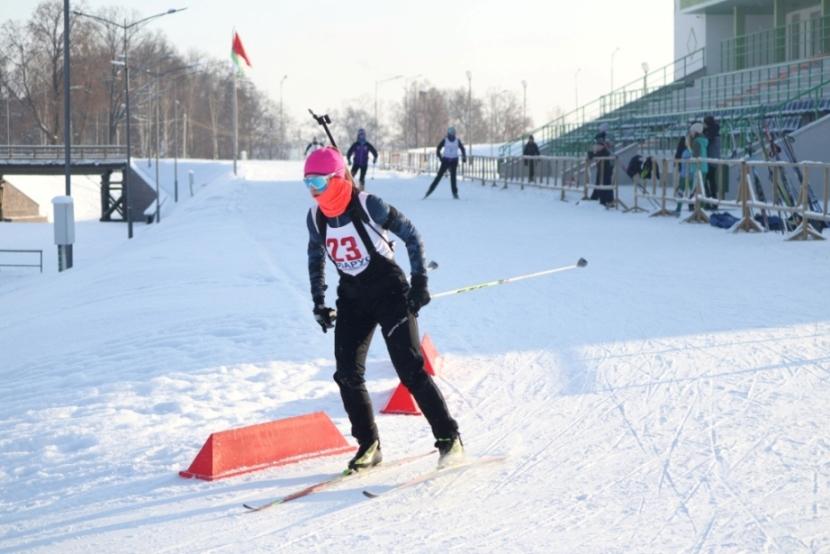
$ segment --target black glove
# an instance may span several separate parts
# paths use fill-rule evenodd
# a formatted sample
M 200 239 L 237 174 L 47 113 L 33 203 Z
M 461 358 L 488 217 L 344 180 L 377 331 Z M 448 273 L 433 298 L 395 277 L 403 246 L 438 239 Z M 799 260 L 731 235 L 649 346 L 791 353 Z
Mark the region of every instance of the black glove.
M 372 162 L 374 166 L 375 163 L 376 165 L 377 159 L 377 158 L 374 158 Z
M 443 156 L 439 155 L 437 156 L 440 162 L 443 163 L 444 161 L 444 160 Z
M 466 163 L 465 164 L 467 163 L 467 159 L 466 157 L 462 157 L 462 163 Z
M 410 312 L 417 317 L 420 309 L 428 304 L 431 299 L 427 287 L 427 276 L 422 274 L 413 274 L 411 278 L 410 289 L 407 295 L 407 302 Z
M 315 302 L 313 313 L 317 322 L 321 327 L 322 331 L 326 333 L 328 329 L 333 328 L 337 315 L 335 310 L 329 307 L 325 306 L 322 300 Z

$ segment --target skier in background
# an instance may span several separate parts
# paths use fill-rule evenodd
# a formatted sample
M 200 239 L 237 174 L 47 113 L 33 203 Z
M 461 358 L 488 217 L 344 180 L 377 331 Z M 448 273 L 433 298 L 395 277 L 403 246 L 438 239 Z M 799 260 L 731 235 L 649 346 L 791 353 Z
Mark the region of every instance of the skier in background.
M 434 191 L 447 169 L 450 171 L 450 176 L 451 188 L 454 199 L 459 199 L 456 182 L 456 174 L 458 165 L 459 151 L 463 162 L 466 163 L 466 151 L 460 139 L 456 138 L 456 132 L 454 127 L 449 127 L 446 137 L 441 140 L 436 149 L 436 153 L 441 162 L 439 169 L 436 176 L 425 195 L 424 200 Z
M 319 143 L 316 136 L 312 138 L 312 142 L 308 144 L 305 150 L 305 156 L 309 156 L 309 152 L 312 152 L 324 147 L 325 147 L 325 143 L 321 141 Z
M 368 160 L 370 152 L 373 157 L 372 163 L 375 164 L 377 160 L 378 154 L 374 146 L 366 140 L 366 135 L 365 131 L 362 127 L 358 131 L 356 140 L 347 151 L 347 159 L 351 165 L 351 172 L 353 177 L 358 177 L 358 170 L 360 173 L 359 178 L 360 190 L 365 190 L 365 178 L 368 166 Z
M 450 415 L 443 396 L 430 375 L 426 372 L 420 351 L 417 318 L 420 309 L 430 302 L 422 241 L 413 224 L 399 211 L 374 195 L 358 191 L 346 177 L 345 161 L 337 148 L 327 147 L 311 153 L 305 162 L 304 181 L 315 201 L 307 216 L 308 242 L 308 264 L 314 315 L 323 332 L 334 327 L 336 371 L 334 375 L 359 448 L 347 466 L 349 473 L 377 465 L 383 459 L 371 402 L 364 379 L 366 358 L 375 328 L 380 325 L 392 363 L 402 383 L 408 388 L 431 427 L 439 454 L 439 468 L 463 460 L 463 447 L 456 422 Z M 325 257 L 332 260 L 340 276 L 335 310 L 325 304 Z M 396 262 L 387 230 L 392 232 L 405 243 L 411 271 L 410 283 Z

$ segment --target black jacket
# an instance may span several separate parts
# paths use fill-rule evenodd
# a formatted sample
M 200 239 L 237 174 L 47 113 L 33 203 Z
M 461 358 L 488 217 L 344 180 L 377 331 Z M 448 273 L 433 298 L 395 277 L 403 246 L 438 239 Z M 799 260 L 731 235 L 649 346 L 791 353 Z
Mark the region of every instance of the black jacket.
M 523 151 L 523 156 L 540 156 L 540 151 L 537 144 L 533 141 L 528 141 L 525 145 Z

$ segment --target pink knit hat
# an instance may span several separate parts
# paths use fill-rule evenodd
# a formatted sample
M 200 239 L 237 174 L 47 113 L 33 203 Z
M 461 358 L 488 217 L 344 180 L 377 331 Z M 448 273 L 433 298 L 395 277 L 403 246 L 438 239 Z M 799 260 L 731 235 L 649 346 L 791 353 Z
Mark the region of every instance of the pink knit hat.
M 335 174 L 340 177 L 345 177 L 345 163 L 343 157 L 338 150 L 332 147 L 325 147 L 314 151 L 308 156 L 305 162 L 304 175 L 326 175 Z

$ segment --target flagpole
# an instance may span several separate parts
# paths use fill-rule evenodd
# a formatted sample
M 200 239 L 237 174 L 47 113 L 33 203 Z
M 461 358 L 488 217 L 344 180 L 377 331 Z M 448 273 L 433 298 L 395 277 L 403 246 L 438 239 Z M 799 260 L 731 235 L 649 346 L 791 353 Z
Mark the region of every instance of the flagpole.
M 236 64 L 232 64 L 233 80 L 233 96 L 232 100 L 233 106 L 232 105 L 233 113 L 233 170 L 235 177 L 237 174 L 237 165 L 238 143 L 238 114 L 237 85 L 237 69 Z M 232 42 L 235 38 L 235 30 L 233 33 Z

